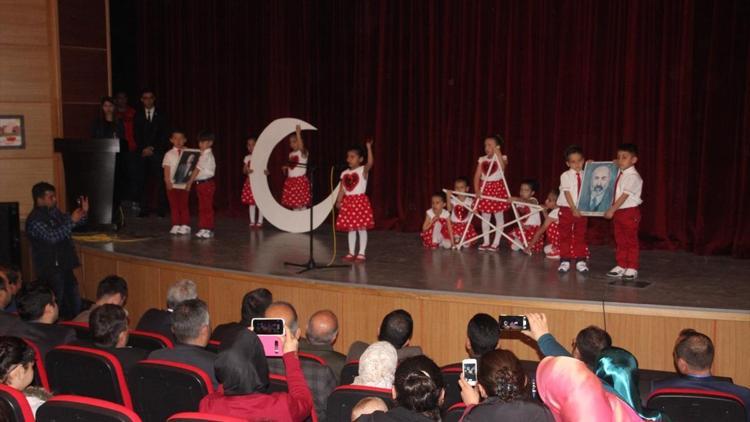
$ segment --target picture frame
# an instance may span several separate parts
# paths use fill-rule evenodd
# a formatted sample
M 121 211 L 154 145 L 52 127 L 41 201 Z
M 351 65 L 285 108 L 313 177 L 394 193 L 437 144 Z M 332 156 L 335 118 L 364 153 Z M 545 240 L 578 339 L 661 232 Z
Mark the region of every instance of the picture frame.
M 189 180 L 197 165 L 200 154 L 200 149 L 183 149 L 176 169 L 172 180 L 173 184 L 173 188 L 180 189 L 186 189 Z
M 589 216 L 602 217 L 611 206 L 614 200 L 615 192 L 615 182 L 619 170 L 614 162 L 610 161 L 588 162 L 584 168 L 582 182 L 577 206 L 582 215 Z
M 0 149 L 25 149 L 25 132 L 24 115 L 0 115 Z

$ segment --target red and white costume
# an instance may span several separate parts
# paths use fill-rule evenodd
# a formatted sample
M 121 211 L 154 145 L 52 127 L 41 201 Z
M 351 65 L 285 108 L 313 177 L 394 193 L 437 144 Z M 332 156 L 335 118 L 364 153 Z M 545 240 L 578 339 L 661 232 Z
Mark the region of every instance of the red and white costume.
M 242 204 L 247 205 L 256 205 L 252 190 L 250 183 L 250 175 L 248 174 L 245 178 L 241 194 L 241 198 Z M 244 157 L 243 162 L 244 166 L 248 166 L 252 158 L 252 154 L 249 154 Z
M 364 176 L 365 166 L 360 166 L 354 169 L 348 169 L 343 171 L 340 178 L 344 194 L 340 211 L 336 221 L 336 229 L 339 231 L 350 231 L 369 230 L 374 228 L 374 220 L 372 208 L 369 199 L 366 194 L 367 180 Z
M 541 225 L 541 212 L 536 212 L 532 214 L 532 207 L 521 205 L 516 205 L 516 209 L 519 215 L 526 242 L 530 241 Z M 524 244 L 520 229 L 517 225 L 509 234 L 509 237 L 517 240 L 522 245 Z M 535 245 L 531 246 L 531 253 L 537 253 L 543 251 L 543 242 L 537 242 Z M 520 248 L 513 242 L 510 247 L 514 250 L 520 250 Z
M 494 161 L 492 157 L 483 156 L 478 159 L 478 164 L 481 172 L 480 183 L 481 195 L 499 198 L 508 199 L 509 196 L 503 178 L 503 172 L 498 162 Z M 502 201 L 480 199 L 476 209 L 479 213 L 496 213 L 505 211 L 510 208 L 510 203 Z M 504 155 L 501 159 L 505 159 Z
M 562 260 L 582 260 L 588 258 L 588 248 L 586 240 L 587 222 L 587 216 L 576 217 L 573 215 L 566 198 L 566 191 L 570 194 L 574 204 L 578 204 L 578 199 L 580 194 L 582 174 L 572 169 L 569 169 L 561 175 L 560 192 L 557 203 L 559 210 L 560 248 L 560 255 Z
M 473 205 L 473 198 L 456 194 L 454 194 L 451 198 L 452 211 L 450 220 L 451 220 L 455 241 L 460 242 L 467 224 L 469 223 L 469 211 Z M 477 233 L 473 225 L 470 223 L 464 239 L 467 240 L 477 237 Z M 473 245 L 476 241 L 476 239 L 468 244 Z
M 448 227 L 448 221 L 451 215 L 445 208 L 441 213 L 438 220 L 430 225 L 427 230 L 424 230 L 421 234 L 422 243 L 425 247 L 436 248 L 441 246 L 447 248 L 451 247 L 450 234 Z M 426 211 L 427 218 L 432 220 L 436 215 L 432 208 L 431 208 Z
M 545 233 L 546 239 L 546 244 L 544 247 L 544 251 L 547 256 L 551 258 L 553 257 L 560 258 L 560 249 L 559 212 L 559 208 L 555 208 L 546 216 L 554 221 L 548 226 L 548 227 Z
M 615 201 L 624 194 L 628 195 L 627 199 L 614 214 L 613 219 L 617 266 L 628 269 L 639 269 L 639 244 L 638 233 L 641 216 L 640 209 L 643 180 L 635 168 L 631 167 L 618 173 L 615 184 Z
M 302 151 L 294 151 L 289 154 L 289 159 L 287 177 L 284 182 L 281 203 L 285 207 L 293 209 L 305 208 L 311 206 L 311 194 L 309 180 L 306 175 L 308 158 L 303 155 Z
M 199 229 L 214 230 L 214 212 L 213 205 L 216 186 L 214 178 L 216 166 L 215 159 L 211 147 L 201 152 L 197 165 L 199 172 L 195 182 L 195 188 L 198 199 L 199 209 Z
M 190 225 L 190 219 L 188 203 L 189 197 L 189 192 L 185 189 L 174 188 L 166 192 L 170 208 L 172 225 L 185 226 Z M 176 172 L 180 159 L 183 148 L 178 148 L 174 147 L 166 152 L 163 159 L 162 167 L 169 167 L 170 171 L 170 180 L 174 180 Z

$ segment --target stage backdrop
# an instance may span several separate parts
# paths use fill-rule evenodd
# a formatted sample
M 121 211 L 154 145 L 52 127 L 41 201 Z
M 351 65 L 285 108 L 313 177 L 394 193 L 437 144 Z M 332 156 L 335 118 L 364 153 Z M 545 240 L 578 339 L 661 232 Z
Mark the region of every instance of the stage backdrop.
M 589 159 L 604 160 L 613 157 L 619 142 L 635 142 L 641 150 L 638 167 L 645 181 L 642 230 L 644 244 L 660 248 L 682 248 L 700 253 L 750 257 L 750 49 L 748 1 L 647 0 L 615 1 L 296 1 L 142 0 L 138 2 L 137 40 L 139 85 L 153 87 L 174 124 L 194 133 L 206 127 L 217 132 L 218 207 L 235 214 L 245 213 L 240 204 L 241 170 L 245 135 L 258 133 L 274 118 L 293 116 L 313 123 L 320 131 L 307 137 L 313 163 L 343 163 L 346 147 L 374 135 L 377 161 L 369 187 L 379 229 L 418 230 L 432 191 L 450 186 L 455 176 L 472 174 L 485 134 L 501 132 L 507 140 L 508 179 L 514 192 L 523 178 L 538 178 L 541 200 L 566 168 L 561 154 L 568 144 L 582 144 Z M 272 184 L 279 191 L 284 150 L 278 148 L 270 165 Z M 591 222 L 591 241 L 607 241 L 610 228 L 602 219 Z M 327 194 L 327 175 L 319 175 L 316 196 Z

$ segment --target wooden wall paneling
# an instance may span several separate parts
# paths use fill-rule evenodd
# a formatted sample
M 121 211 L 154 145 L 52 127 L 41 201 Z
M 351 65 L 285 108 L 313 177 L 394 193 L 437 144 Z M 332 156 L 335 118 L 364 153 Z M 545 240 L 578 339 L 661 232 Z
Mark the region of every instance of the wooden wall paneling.
M 16 201 L 20 202 L 20 214 L 23 220 L 32 208 L 31 187 L 37 182 L 43 180 L 52 180 L 53 175 L 53 171 L 52 167 L 53 163 L 51 158 L 34 158 L 30 159 L 20 158 L 14 159 L 0 159 L 0 196 L 1 200 Z
M 187 279 L 194 281 L 197 287 L 198 297 L 210 305 L 210 280 L 208 275 L 198 273 L 183 269 L 178 270 L 159 268 L 159 290 L 158 299 L 160 303 L 159 308 L 164 308 L 166 305 L 167 291 L 174 283 L 180 280 Z
M 0 44 L 29 45 L 44 47 L 48 46 L 48 28 L 47 0 L 1 0 L 0 5 L 2 12 L 0 15 Z
M 125 260 L 117 260 L 117 274 L 125 279 L 128 283 L 128 302 L 126 308 L 128 309 L 131 326 L 135 325 L 146 310 L 153 308 L 163 308 L 163 301 L 159 301 L 159 269 L 156 267 L 133 261 Z
M 92 48 L 107 49 L 106 41 L 107 17 L 106 1 L 100 0 L 58 0 L 60 44 L 63 46 L 79 46 Z
M 107 71 L 108 66 L 106 50 L 91 49 L 62 46 L 60 64 L 62 83 L 62 97 L 64 103 L 99 103 L 101 97 L 107 95 L 109 90 L 109 79 Z M 89 118 L 94 119 L 94 115 Z
M 92 123 L 100 109 L 100 105 L 98 101 L 90 103 L 65 103 L 62 105 L 63 115 L 65 116 L 63 130 L 66 138 L 90 138 Z
M 13 59 L 0 60 L 0 102 L 44 102 L 49 101 L 51 85 L 49 70 L 49 55 L 47 50 L 43 48 L 30 48 L 24 45 L 2 45 L 3 56 Z
M 117 260 L 112 257 L 108 257 L 100 255 L 94 255 L 85 253 L 81 253 L 82 257 L 82 270 L 83 276 L 79 281 L 83 296 L 93 301 L 95 298 L 96 291 L 99 281 L 108 275 L 117 274 Z

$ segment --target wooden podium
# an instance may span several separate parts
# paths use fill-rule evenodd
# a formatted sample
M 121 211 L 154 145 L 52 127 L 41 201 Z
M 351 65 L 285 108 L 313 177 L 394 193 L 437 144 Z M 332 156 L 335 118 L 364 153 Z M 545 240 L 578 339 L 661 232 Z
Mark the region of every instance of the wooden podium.
M 71 211 L 78 207 L 77 200 L 81 195 L 89 197 L 89 206 L 88 227 L 117 228 L 113 225 L 115 174 L 116 155 L 120 150 L 120 139 L 86 139 L 56 138 L 54 142 L 54 151 L 62 154 L 65 180 L 66 201 L 67 211 Z

